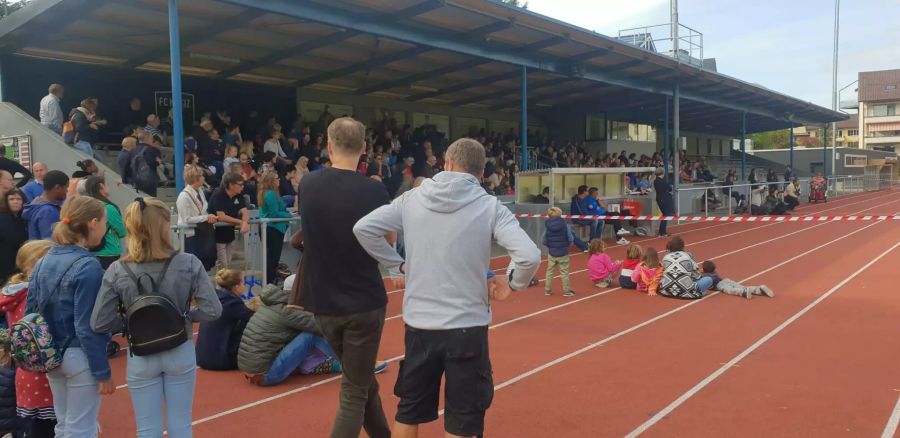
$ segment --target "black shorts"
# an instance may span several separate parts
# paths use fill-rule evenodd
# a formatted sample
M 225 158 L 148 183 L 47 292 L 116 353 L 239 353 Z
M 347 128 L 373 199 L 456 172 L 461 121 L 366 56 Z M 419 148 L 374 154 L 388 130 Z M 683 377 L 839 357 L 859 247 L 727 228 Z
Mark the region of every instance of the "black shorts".
M 442 374 L 445 378 L 445 431 L 453 435 L 468 436 L 483 434 L 485 412 L 490 407 L 493 397 L 493 387 L 492 370 L 488 350 L 488 330 L 487 326 L 447 330 L 421 330 L 406 326 L 405 339 L 406 356 L 400 363 L 400 369 L 393 393 L 400 398 L 396 419 L 400 423 L 412 425 L 427 423 L 437 419 Z

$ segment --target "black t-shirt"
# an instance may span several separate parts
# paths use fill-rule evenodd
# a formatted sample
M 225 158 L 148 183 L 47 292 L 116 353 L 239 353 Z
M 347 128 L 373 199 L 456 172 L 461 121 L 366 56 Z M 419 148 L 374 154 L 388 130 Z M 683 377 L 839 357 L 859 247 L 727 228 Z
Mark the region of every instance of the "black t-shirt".
M 328 168 L 305 176 L 299 190 L 299 208 L 304 236 L 304 251 L 298 276 L 301 305 L 314 313 L 339 316 L 371 311 L 386 306 L 387 296 L 377 262 L 366 253 L 357 240 L 352 230 L 357 221 L 375 209 L 390 202 L 385 186 L 354 171 Z
M 243 196 L 240 194 L 233 198 L 228 196 L 224 189 L 220 187 L 214 191 L 208 202 L 208 213 L 216 215 L 219 210 L 229 216 L 240 219 L 241 215 L 240 210 L 246 208 Z M 235 226 L 218 226 L 215 230 L 215 237 L 216 243 L 232 243 L 235 239 Z

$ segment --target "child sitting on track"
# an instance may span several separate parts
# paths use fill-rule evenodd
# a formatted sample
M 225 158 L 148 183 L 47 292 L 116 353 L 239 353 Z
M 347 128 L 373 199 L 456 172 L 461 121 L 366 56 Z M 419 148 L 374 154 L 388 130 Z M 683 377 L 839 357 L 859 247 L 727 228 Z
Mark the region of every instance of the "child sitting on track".
M 637 285 L 631 278 L 635 268 L 641 263 L 642 252 L 640 247 L 636 244 L 630 244 L 627 249 L 625 260 L 622 263 L 619 281 L 620 288 L 629 289 L 636 289 Z
M 590 241 L 589 248 L 590 257 L 588 264 L 591 280 L 597 288 L 603 288 L 609 287 L 615 273 L 623 267 L 620 261 L 613 262 L 610 256 L 605 253 L 605 245 L 601 239 L 597 238 Z
M 641 262 L 634 270 L 630 279 L 636 284 L 637 291 L 645 291 L 651 296 L 656 296 L 663 271 L 657 252 L 654 248 L 650 247 L 644 253 L 642 257 Z
M 570 258 L 569 253 L 569 247 L 573 244 L 575 237 L 572 227 L 561 218 L 562 212 L 559 207 L 550 207 L 547 212 L 549 218 L 545 224 L 545 231 L 542 242 L 548 249 L 548 258 L 546 272 L 545 295 L 552 295 L 552 283 L 554 270 L 558 265 L 563 286 L 563 296 L 568 298 L 576 295 L 570 288 L 569 275 Z
M 241 298 L 246 290 L 241 271 L 224 269 L 216 273 L 217 295 L 223 309 L 221 316 L 217 320 L 200 323 L 196 347 L 197 365 L 203 369 L 212 370 L 232 370 L 237 369 L 237 357 L 242 335 L 248 322 L 255 312 L 247 307 Z
M 774 297 L 774 291 L 765 285 L 755 286 L 744 286 L 730 279 L 722 279 L 716 271 L 716 265 L 712 260 L 706 260 L 701 265 L 701 273 L 703 277 L 712 278 L 713 282 L 712 288 L 727 295 L 743 296 L 750 300 L 753 295 Z

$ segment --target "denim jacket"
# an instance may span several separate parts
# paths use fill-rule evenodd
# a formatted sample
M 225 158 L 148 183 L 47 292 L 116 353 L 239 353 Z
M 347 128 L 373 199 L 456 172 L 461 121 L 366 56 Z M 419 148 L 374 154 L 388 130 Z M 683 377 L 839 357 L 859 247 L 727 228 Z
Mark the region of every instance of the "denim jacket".
M 36 312 L 42 303 L 46 303 L 42 314 L 55 341 L 61 349 L 68 342 L 68 348 L 82 348 L 87 357 L 90 370 L 97 381 L 105 381 L 110 379 L 111 374 L 105 348 L 110 340 L 109 334 L 98 334 L 92 331 L 90 324 L 91 317 L 101 283 L 103 272 L 99 262 L 87 249 L 73 245 L 54 245 L 49 252 L 36 266 L 29 284 L 26 306 L 26 314 Z M 53 289 L 59 284 L 58 290 Z

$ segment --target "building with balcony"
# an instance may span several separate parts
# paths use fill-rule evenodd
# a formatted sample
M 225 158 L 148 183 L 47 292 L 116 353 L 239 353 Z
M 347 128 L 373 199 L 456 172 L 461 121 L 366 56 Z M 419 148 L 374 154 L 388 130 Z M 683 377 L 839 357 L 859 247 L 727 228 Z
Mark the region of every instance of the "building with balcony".
M 836 136 L 835 140 L 838 147 L 851 148 L 860 148 L 859 123 L 859 119 L 858 115 L 854 114 L 847 120 L 841 121 L 836 123 Z
M 858 98 L 859 102 L 858 121 L 859 146 L 864 149 L 877 149 L 900 153 L 900 108 L 900 69 L 859 73 L 859 79 Z

